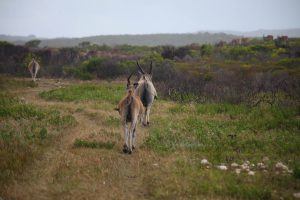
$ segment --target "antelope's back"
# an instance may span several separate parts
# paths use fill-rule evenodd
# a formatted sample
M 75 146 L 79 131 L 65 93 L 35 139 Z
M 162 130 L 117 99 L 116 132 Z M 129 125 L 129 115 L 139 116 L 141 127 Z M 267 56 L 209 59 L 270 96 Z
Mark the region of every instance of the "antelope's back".
M 38 63 L 39 62 L 33 61 L 31 61 L 28 66 L 28 69 L 33 71 L 36 72 L 34 71 L 39 70 L 40 66 Z
M 141 101 L 143 105 L 144 106 L 146 107 L 152 104 L 156 95 L 156 91 L 152 83 L 147 83 L 143 82 L 137 89 L 136 95 L 138 95 L 139 96 Z

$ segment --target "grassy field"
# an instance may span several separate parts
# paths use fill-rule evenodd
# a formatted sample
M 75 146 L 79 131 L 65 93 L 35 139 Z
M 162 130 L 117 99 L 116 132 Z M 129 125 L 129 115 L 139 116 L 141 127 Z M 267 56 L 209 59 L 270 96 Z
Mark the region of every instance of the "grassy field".
M 14 95 L 11 90 L 37 87 L 37 85 L 30 81 L 10 79 L 1 77 L 0 108 L 0 148 L 1 161 L 0 166 L 0 180 L 1 192 L 4 192 L 5 184 L 19 175 L 23 171 L 24 167 L 33 161 L 33 159 L 41 155 L 46 147 L 50 145 L 61 133 L 64 128 L 67 128 L 76 124 L 75 118 L 71 115 L 62 115 L 60 111 L 56 109 L 49 109 L 38 107 L 19 98 Z
M 0 110 L 1 180 L 2 188 L 0 196 L 7 199 L 157 199 L 293 199 L 293 194 L 300 191 L 300 129 L 299 107 L 282 107 L 270 106 L 248 107 L 243 105 L 221 104 L 181 104 L 161 99 L 155 102 L 150 118 L 151 126 L 147 128 L 138 126 L 138 148 L 131 156 L 122 154 L 123 136 L 118 113 L 113 110 L 125 91 L 125 84 L 110 82 L 96 82 L 82 83 L 65 81 L 57 83 L 53 80 L 42 80 L 35 84 L 30 81 L 21 79 L 5 78 L 1 83 Z M 247 169 L 237 173 L 232 163 L 242 164 L 249 161 L 249 166 L 254 175 L 249 175 Z M 289 169 L 284 170 L 275 166 L 280 161 Z M 219 170 L 218 165 L 226 165 L 228 170 Z M 201 159 L 207 159 L 210 164 L 201 164 Z M 265 168 L 261 168 L 257 163 L 264 163 Z

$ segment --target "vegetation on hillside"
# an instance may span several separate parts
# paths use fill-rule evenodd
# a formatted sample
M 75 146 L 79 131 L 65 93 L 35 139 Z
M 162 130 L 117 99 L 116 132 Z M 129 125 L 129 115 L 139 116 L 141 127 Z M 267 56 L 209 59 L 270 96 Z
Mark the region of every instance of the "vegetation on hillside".
M 4 73 L 23 74 L 28 73 L 22 63 L 32 56 L 40 58 L 42 68 L 40 74 L 42 76 L 47 76 L 75 78 L 84 80 L 99 79 L 113 79 L 126 76 L 136 69 L 136 59 L 147 69 L 151 60 L 154 64 L 154 74 L 153 79 L 160 92 L 160 95 L 177 101 L 244 103 L 253 106 L 261 103 L 274 104 L 289 104 L 297 102 L 300 93 L 299 48 L 299 39 L 290 39 L 287 47 L 277 46 L 277 42 L 252 39 L 246 43 L 238 45 L 222 43 L 215 45 L 206 44 L 202 45 L 196 44 L 181 47 L 167 46 L 152 47 L 123 45 L 114 47 L 100 46 L 86 42 L 75 48 L 49 49 L 36 49 L 32 52 L 29 48 L 15 46 L 5 42 L 1 43 L 3 61 L 0 65 L 0 71 Z

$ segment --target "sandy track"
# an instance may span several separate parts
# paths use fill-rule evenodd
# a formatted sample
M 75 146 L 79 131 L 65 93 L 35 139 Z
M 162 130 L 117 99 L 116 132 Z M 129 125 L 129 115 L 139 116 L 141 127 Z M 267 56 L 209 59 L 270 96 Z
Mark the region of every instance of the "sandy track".
M 16 94 L 27 102 L 41 106 L 62 106 L 66 108 L 63 112 L 70 111 L 78 123 L 76 127 L 66 130 L 57 140 L 53 146 L 47 148 L 42 156 L 28 167 L 20 178 L 8 186 L 7 191 L 8 197 L 12 199 L 114 199 L 128 199 L 145 198 L 147 194 L 147 189 L 144 184 L 144 174 L 153 168 L 152 164 L 148 165 L 158 159 L 155 156 L 143 149 L 139 149 L 131 156 L 122 154 L 121 150 L 122 140 L 117 142 L 116 147 L 111 150 L 99 149 L 73 148 L 74 140 L 78 138 L 85 138 L 92 137 L 88 134 L 100 132 L 104 128 L 85 114 L 90 113 L 101 113 L 101 110 L 90 108 L 85 109 L 85 112 L 73 112 L 76 108 L 75 103 L 46 101 L 37 96 L 39 92 L 48 90 L 70 84 L 70 82 L 60 82 L 50 79 L 43 79 L 38 81 L 38 87 L 17 91 Z M 139 145 L 145 136 L 145 129 L 141 129 L 138 138 Z M 116 135 L 112 138 L 122 138 L 116 134 L 121 134 L 122 128 L 112 128 Z M 110 115 L 117 115 L 113 110 Z M 100 134 L 96 139 L 103 139 Z

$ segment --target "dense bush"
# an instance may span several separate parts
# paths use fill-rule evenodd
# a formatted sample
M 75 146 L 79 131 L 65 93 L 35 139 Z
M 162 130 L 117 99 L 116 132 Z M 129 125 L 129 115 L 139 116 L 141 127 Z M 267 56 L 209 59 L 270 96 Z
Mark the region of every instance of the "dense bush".
M 253 55 L 254 55 L 255 52 L 249 47 L 241 46 L 235 46 L 237 47 L 230 48 L 228 56 L 231 59 L 239 59 L 247 57 L 245 56 L 249 57 Z
M 37 48 L 41 42 L 41 40 L 31 40 L 25 43 L 26 48 L 27 47 L 32 48 Z
M 198 76 L 191 74 L 182 72 L 174 69 L 173 63 L 163 63 L 164 71 L 169 71 L 162 76 L 159 71 L 154 74 L 154 79 L 157 83 L 158 91 L 164 96 L 176 101 L 187 102 L 191 101 L 198 102 L 217 102 L 240 103 L 246 103 L 250 105 L 257 105 L 263 103 L 272 104 L 287 104 L 296 103 L 300 93 L 300 80 L 284 72 L 275 73 L 269 72 L 254 72 L 250 70 L 241 68 L 232 70 L 219 68 L 207 70 L 208 69 L 200 69 L 200 72 Z M 159 76 L 156 79 L 155 76 Z
M 206 44 L 205 44 L 201 46 L 201 51 L 200 49 L 201 53 L 201 56 L 210 56 L 212 53 L 213 49 L 212 45 Z
M 36 57 L 39 62 L 41 67 L 40 73 L 39 71 L 38 76 L 49 76 L 54 77 L 62 76 L 62 65 L 75 65 L 81 62 L 84 57 L 85 56 L 81 56 L 79 50 L 75 48 L 70 48 L 52 49 L 46 48 L 42 49 L 36 48 L 32 49 L 27 47 L 22 46 L 18 46 L 5 42 L 0 42 L 0 73 L 5 73 L 24 76 L 30 76 L 28 71 L 27 66 L 32 57 Z
M 164 46 L 163 45 L 162 50 L 161 56 L 165 59 L 173 59 L 175 55 L 175 47 L 171 46 Z
M 29 48 L 21 46 L 16 46 L 7 42 L 0 42 L 0 73 L 8 73 L 18 75 L 25 75 L 27 70 L 24 66 L 24 62 L 23 62 L 26 56 L 29 52 Z
M 83 43 L 80 48 L 69 48 L 53 49 L 49 48 L 33 50 L 22 46 L 17 46 L 4 42 L 0 42 L 0 72 L 30 76 L 25 66 L 30 54 L 40 58 L 41 68 L 38 76 L 65 77 L 71 77 L 86 80 L 95 78 L 104 79 L 113 79 L 126 76 L 136 70 L 136 59 L 148 73 L 151 60 L 153 64 L 153 80 L 161 95 L 175 100 L 205 102 L 209 101 L 239 103 L 244 102 L 255 105 L 263 102 L 271 104 L 287 99 L 294 102 L 299 96 L 299 69 L 300 63 L 299 58 L 292 56 L 297 56 L 298 42 L 293 40 L 291 48 L 277 47 L 274 42 L 265 42 L 257 40 L 253 40 L 246 45 L 223 45 L 215 47 L 209 44 L 200 45 L 196 44 L 182 47 L 166 46 L 149 47 L 141 46 L 122 45 L 111 47 L 105 45 L 101 46 Z
M 181 59 L 182 59 L 191 53 L 190 52 L 190 51 L 188 47 L 180 47 L 176 49 L 174 53 L 175 56 Z
M 127 74 L 134 70 L 132 69 L 135 65 L 135 61 L 121 61 L 117 59 L 94 58 L 93 58 L 83 63 L 83 66 L 87 68 L 87 71 L 91 73 L 95 73 L 97 77 L 102 79 L 109 78 L 115 78 L 122 75 Z
M 92 58 L 88 60 L 84 62 L 83 61 L 82 67 L 88 72 L 92 74 L 94 74 L 99 78 L 113 78 L 119 76 L 125 72 L 122 70 L 126 70 L 120 66 L 117 60 L 100 58 Z
M 136 69 L 135 64 L 136 66 L 135 61 L 121 61 L 117 59 L 108 59 L 99 57 L 95 57 L 81 63 L 80 65 L 76 67 L 68 66 L 64 67 L 64 73 L 66 77 L 70 77 L 77 78 L 84 80 L 89 80 L 93 78 L 107 79 L 119 77 L 118 76 L 128 75 L 128 74 Z
M 64 73 L 66 77 L 70 77 L 79 79 L 84 80 L 91 80 L 93 78 L 91 73 L 87 72 L 85 68 L 83 67 L 77 67 L 65 66 L 63 69 L 63 73 Z

